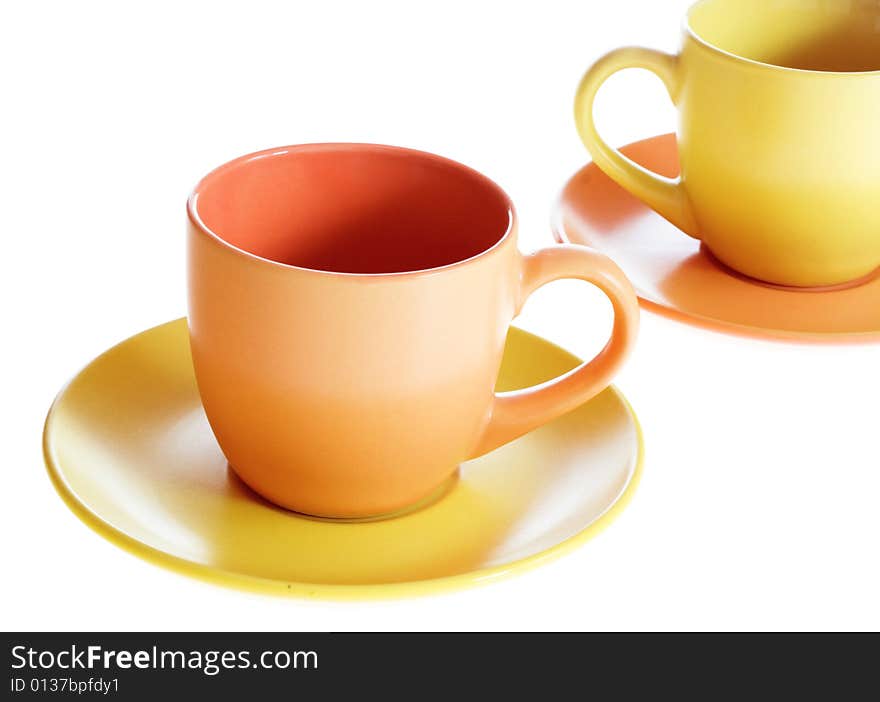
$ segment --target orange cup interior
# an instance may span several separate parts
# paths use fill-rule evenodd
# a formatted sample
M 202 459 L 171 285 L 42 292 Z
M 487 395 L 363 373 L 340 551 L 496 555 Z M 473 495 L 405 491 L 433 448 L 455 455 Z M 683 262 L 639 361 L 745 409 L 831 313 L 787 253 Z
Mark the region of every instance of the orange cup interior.
M 273 149 L 237 159 L 213 171 L 198 184 L 190 205 L 196 220 L 213 235 L 234 248 L 276 263 L 321 271 L 360 274 L 384 274 L 433 269 L 466 260 L 490 249 L 504 239 L 511 225 L 513 209 L 508 197 L 493 181 L 462 165 L 427 153 L 392 147 L 352 144 L 316 144 Z

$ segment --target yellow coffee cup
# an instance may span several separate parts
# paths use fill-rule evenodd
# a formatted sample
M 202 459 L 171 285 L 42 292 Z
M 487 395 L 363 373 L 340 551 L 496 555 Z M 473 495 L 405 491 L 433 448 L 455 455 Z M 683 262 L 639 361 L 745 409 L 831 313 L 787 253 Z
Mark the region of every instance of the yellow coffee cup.
M 804 287 L 836 285 L 859 279 L 880 267 L 880 0 L 703 0 L 692 7 L 686 18 L 683 48 L 678 56 L 642 48 L 622 48 L 605 55 L 586 73 L 577 92 L 575 112 L 579 133 L 597 165 L 609 176 L 686 233 L 698 239 L 723 263 L 752 278 L 782 285 Z M 592 115 L 595 95 L 604 81 L 620 69 L 647 68 L 662 79 L 679 111 L 680 177 L 666 178 L 642 168 L 603 141 L 597 132 Z

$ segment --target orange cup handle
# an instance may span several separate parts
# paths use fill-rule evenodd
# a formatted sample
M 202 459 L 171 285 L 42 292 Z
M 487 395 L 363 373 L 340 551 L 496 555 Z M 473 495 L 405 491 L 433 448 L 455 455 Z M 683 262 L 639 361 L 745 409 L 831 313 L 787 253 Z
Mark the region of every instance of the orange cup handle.
M 489 423 L 472 457 L 480 456 L 572 410 L 592 398 L 607 387 L 633 348 L 639 324 L 639 307 L 636 294 L 624 273 L 607 257 L 591 249 L 575 245 L 560 245 L 541 250 L 523 258 L 522 302 L 534 291 L 549 282 L 566 278 L 580 279 L 594 284 L 608 296 L 614 308 L 614 323 L 611 338 L 602 351 L 593 359 L 557 378 L 530 388 L 496 394 Z

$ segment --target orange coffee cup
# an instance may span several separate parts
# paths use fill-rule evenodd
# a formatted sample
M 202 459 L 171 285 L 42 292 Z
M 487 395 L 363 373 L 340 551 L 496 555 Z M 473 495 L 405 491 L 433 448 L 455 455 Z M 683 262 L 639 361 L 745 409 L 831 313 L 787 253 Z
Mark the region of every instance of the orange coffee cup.
M 326 517 L 362 517 L 393 512 L 421 501 L 453 475 L 460 463 L 483 454 L 578 406 L 605 388 L 635 343 L 639 315 L 636 297 L 624 274 L 607 257 L 579 246 L 554 246 L 526 256 L 517 251 L 515 210 L 508 196 L 492 181 L 461 164 L 427 153 L 387 146 L 352 144 L 315 144 L 268 149 L 227 163 L 200 180 L 189 200 L 189 326 L 196 379 L 210 425 L 232 469 L 257 493 L 285 508 Z M 596 284 L 612 300 L 615 316 L 612 338 L 596 359 L 542 386 L 501 394 L 494 393 L 508 326 L 530 293 L 543 284 L 561 278 L 577 278 Z

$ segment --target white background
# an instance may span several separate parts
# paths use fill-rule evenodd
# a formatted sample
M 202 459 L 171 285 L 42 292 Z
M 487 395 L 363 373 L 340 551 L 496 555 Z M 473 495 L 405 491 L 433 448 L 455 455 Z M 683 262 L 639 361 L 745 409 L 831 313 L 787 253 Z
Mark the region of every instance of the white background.
M 642 419 L 648 451 L 643 481 L 631 505 L 607 531 L 560 561 L 497 584 L 437 597 L 364 604 L 319 603 L 248 595 L 196 582 L 147 564 L 105 542 L 76 519 L 56 496 L 42 466 L 40 438 L 44 415 L 56 391 L 84 364 L 112 344 L 141 330 L 185 314 L 184 199 L 199 176 L 229 158 L 264 147 L 309 141 L 363 141 L 398 144 L 438 152 L 482 170 L 508 190 L 519 208 L 523 249 L 548 245 L 550 209 L 566 178 L 587 160 L 571 118 L 573 94 L 581 73 L 606 50 L 630 43 L 675 50 L 686 0 L 494 2 L 238 2 L 121 3 L 85 1 L 5 5 L 1 25 L 0 231 L 2 235 L 2 560 L 0 623 L 5 629 L 745 629 L 878 628 L 880 624 L 880 464 L 879 453 L 880 346 L 814 347 L 738 339 L 691 328 L 644 313 L 639 348 L 618 381 Z M 601 347 L 609 327 L 609 305 L 588 285 L 563 281 L 534 295 L 519 322 L 585 357 Z M 600 126 L 609 141 L 620 143 L 674 129 L 674 113 L 658 80 L 636 71 L 618 76 L 600 94 Z

